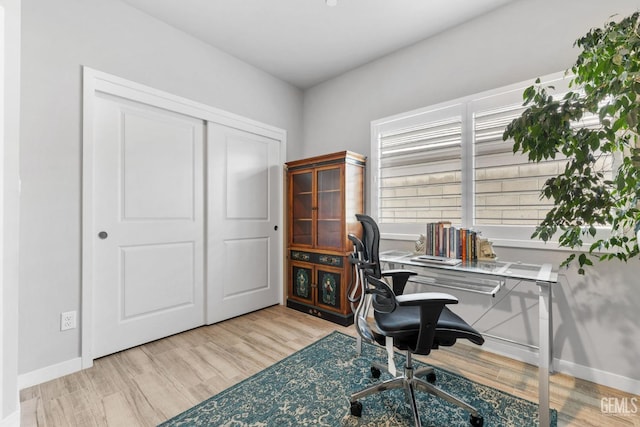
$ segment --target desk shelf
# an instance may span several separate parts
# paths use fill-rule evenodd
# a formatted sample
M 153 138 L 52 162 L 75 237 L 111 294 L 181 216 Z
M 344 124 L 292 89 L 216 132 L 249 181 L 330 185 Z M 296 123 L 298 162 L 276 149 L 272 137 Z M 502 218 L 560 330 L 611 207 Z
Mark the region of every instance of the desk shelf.
M 479 279 L 472 281 L 459 277 L 452 278 L 450 273 L 445 277 L 436 275 L 428 276 L 424 273 L 419 274 L 421 275 L 410 277 L 409 282 L 437 287 L 487 295 L 494 297 L 506 284 L 506 280 L 494 279 Z

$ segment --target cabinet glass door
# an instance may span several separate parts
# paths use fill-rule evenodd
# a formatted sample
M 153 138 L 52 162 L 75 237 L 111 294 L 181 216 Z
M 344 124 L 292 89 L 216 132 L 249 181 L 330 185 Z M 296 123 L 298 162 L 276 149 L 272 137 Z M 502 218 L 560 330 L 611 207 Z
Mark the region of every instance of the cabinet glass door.
M 311 246 L 313 244 L 312 239 L 313 209 L 313 176 L 312 172 L 297 173 L 292 175 L 291 191 L 292 195 L 292 208 L 291 241 L 294 244 Z
M 341 249 L 342 245 L 342 202 L 341 171 L 340 167 L 322 169 L 317 171 L 317 228 L 316 243 L 318 247 Z

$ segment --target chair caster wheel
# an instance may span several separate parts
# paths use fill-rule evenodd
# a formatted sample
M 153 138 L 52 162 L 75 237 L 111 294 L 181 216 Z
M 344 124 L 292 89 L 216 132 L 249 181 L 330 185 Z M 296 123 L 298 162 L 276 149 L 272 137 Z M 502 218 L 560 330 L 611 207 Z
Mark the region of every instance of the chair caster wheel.
M 377 367 L 372 366 L 370 370 L 371 370 L 371 376 L 376 379 L 380 377 L 381 376 L 381 372 L 380 369 L 376 368 Z
M 432 384 L 435 384 L 436 380 L 436 374 L 432 372 L 426 375 L 426 381 Z
M 475 416 L 471 415 L 470 418 L 470 425 L 474 427 L 482 427 L 484 422 L 483 417 L 481 416 Z
M 352 416 L 361 417 L 363 407 L 361 403 L 357 401 L 353 402 L 351 402 L 350 411 L 350 412 Z

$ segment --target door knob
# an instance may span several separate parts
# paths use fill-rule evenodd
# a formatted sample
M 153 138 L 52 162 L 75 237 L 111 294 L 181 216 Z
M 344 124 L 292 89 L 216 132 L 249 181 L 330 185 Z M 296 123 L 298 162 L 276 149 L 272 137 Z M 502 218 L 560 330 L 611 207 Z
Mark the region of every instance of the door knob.
M 99 238 L 104 240 L 105 239 L 108 237 L 108 233 L 106 231 L 102 231 L 98 233 L 98 236 Z

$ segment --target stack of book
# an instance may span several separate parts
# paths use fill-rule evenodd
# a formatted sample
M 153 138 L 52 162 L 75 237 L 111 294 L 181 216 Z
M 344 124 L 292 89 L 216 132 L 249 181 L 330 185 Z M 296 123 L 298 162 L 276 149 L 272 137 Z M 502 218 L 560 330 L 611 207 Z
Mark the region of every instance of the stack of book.
M 478 236 L 476 231 L 464 228 L 459 228 L 452 226 L 451 222 L 445 221 L 434 223 L 428 223 L 426 229 L 425 250 L 427 255 L 459 259 L 466 261 L 478 260 Z

